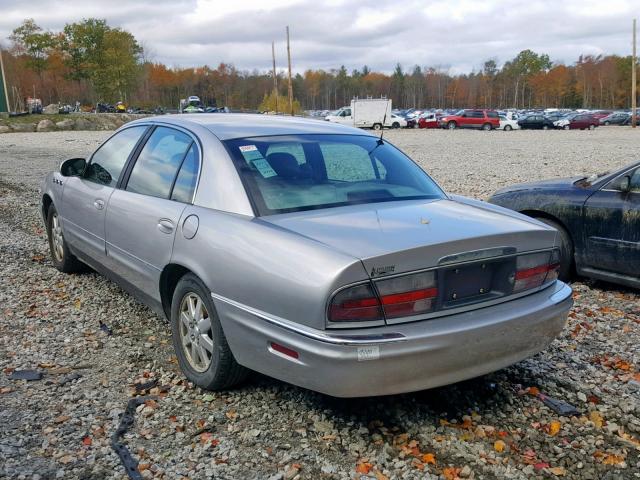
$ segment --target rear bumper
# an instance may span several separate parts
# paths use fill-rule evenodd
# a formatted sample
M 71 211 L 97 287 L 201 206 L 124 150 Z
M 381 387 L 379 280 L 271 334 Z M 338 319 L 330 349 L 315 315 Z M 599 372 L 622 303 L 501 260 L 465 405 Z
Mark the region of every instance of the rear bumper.
M 357 397 L 393 394 L 431 388 L 456 382 L 498 370 L 535 354 L 546 348 L 563 329 L 572 302 L 571 289 L 560 281 L 542 291 L 504 303 L 472 311 L 425 321 L 394 325 L 373 329 L 331 332 L 303 328 L 299 331 L 267 319 L 264 314 L 212 294 L 229 344 L 238 362 L 249 368 L 286 382 L 337 397 Z M 300 356 L 296 359 L 270 349 L 271 341 L 297 351 Z

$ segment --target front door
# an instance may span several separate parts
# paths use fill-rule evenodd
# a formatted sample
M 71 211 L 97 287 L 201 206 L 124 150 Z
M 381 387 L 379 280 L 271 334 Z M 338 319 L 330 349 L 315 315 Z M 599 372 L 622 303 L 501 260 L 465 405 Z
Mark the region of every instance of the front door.
M 174 237 L 183 211 L 187 203 L 191 203 L 199 164 L 199 153 L 193 138 L 185 132 L 166 127 L 156 127 L 142 149 L 121 189 L 116 190 L 111 196 L 107 207 L 106 220 L 106 249 L 109 268 L 123 279 L 154 299 L 159 300 L 159 280 L 162 269 L 170 262 Z
M 584 207 L 585 243 L 586 249 L 585 256 L 585 263 L 595 268 L 617 272 L 636 277 L 640 276 L 640 167 L 619 176 L 589 198 Z M 620 186 L 625 176 L 631 177 L 630 191 L 622 192 Z
M 125 129 L 117 133 L 105 142 L 93 155 L 83 176 L 67 178 L 64 186 L 62 204 L 60 211 L 65 239 L 74 251 L 83 254 L 100 263 L 104 262 L 105 252 L 105 208 L 113 192 L 127 160 L 147 128 L 146 126 L 138 126 Z

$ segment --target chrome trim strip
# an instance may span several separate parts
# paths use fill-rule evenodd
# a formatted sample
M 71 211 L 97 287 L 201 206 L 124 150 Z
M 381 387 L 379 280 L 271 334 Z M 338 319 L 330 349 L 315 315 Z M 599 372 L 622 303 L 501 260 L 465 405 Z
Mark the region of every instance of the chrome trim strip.
M 211 297 L 215 300 L 220 301 L 249 313 L 271 324 L 289 331 L 321 342 L 339 345 L 362 345 L 388 343 L 397 342 L 407 340 L 403 334 L 394 332 L 371 335 L 336 335 L 328 334 L 324 332 L 292 322 L 283 318 L 251 307 L 211 292 Z

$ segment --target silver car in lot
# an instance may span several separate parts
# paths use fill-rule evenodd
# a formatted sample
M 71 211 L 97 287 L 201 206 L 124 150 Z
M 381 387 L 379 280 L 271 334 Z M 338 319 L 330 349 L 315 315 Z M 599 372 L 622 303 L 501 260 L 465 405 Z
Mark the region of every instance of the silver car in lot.
M 495 371 L 544 350 L 562 330 L 572 303 L 571 289 L 557 279 L 559 238 L 556 230 L 536 220 L 490 204 L 444 193 L 420 167 L 387 141 L 357 129 L 320 121 L 257 115 L 200 114 L 146 118 L 126 124 L 101 145 L 89 159 L 69 159 L 45 178 L 41 191 L 41 206 L 47 229 L 53 265 L 65 273 L 77 270 L 85 264 L 108 276 L 171 322 L 174 347 L 185 377 L 206 389 L 226 389 L 242 381 L 249 369 L 329 395 L 347 397 L 391 394 L 435 387 Z

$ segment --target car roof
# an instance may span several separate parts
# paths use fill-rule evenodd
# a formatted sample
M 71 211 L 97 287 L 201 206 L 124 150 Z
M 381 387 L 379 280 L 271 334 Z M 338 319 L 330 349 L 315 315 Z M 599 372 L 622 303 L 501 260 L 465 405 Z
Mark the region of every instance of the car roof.
M 186 114 L 166 115 L 144 118 L 131 123 L 137 123 L 154 122 L 185 127 L 196 125 L 206 128 L 221 140 L 227 140 L 237 138 L 260 136 L 313 134 L 373 135 L 360 129 L 322 120 L 308 119 L 297 117 L 260 114 L 216 113 L 201 113 L 197 114 Z

